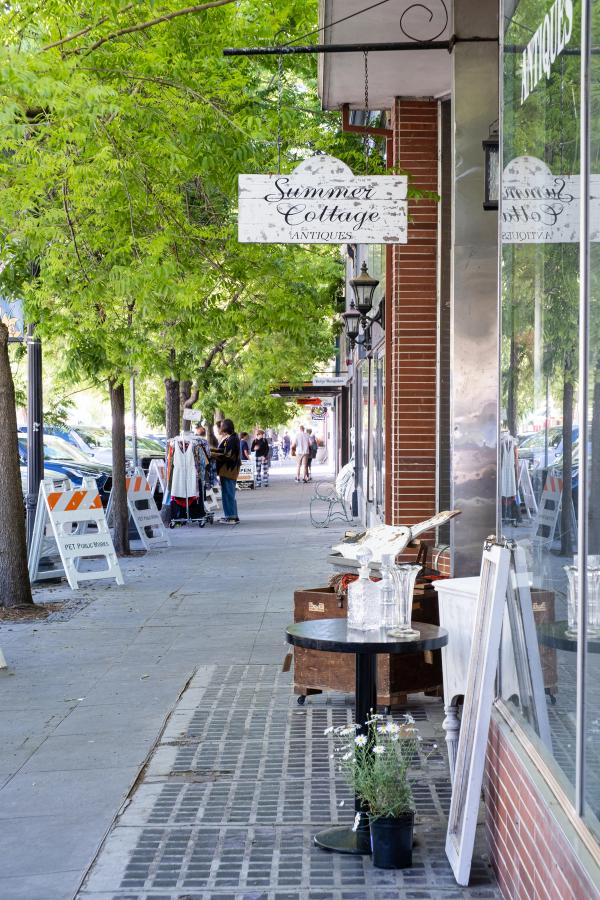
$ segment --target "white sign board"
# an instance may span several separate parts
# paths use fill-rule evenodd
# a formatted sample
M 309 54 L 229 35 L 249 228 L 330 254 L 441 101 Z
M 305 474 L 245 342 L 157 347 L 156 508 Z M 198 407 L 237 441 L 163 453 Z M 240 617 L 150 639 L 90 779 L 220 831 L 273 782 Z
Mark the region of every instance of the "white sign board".
M 333 157 L 322 155 L 305 160 L 289 175 L 239 175 L 238 241 L 245 243 L 337 243 L 386 244 L 407 243 L 407 178 L 403 176 L 355 176 L 347 165 Z
M 346 375 L 325 375 L 314 375 L 312 382 L 313 386 L 319 386 L 323 387 L 332 386 L 346 386 L 348 379 Z
M 544 161 L 534 157 L 522 156 L 514 159 L 507 164 L 503 172 L 501 209 L 502 223 L 502 243 L 515 244 L 575 243 L 579 241 L 580 194 L 580 175 L 554 175 Z M 600 242 L 600 175 L 590 175 L 590 241 Z

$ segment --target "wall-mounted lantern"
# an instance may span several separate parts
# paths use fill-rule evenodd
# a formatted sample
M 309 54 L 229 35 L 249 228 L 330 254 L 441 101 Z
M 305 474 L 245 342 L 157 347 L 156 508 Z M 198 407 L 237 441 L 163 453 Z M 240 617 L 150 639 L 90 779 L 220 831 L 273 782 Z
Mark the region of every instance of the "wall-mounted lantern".
M 499 183 L 500 179 L 499 164 L 499 145 L 498 122 L 496 121 L 490 127 L 488 138 L 482 141 L 482 145 L 485 156 L 485 172 L 484 195 L 483 210 L 498 210 L 499 206 Z

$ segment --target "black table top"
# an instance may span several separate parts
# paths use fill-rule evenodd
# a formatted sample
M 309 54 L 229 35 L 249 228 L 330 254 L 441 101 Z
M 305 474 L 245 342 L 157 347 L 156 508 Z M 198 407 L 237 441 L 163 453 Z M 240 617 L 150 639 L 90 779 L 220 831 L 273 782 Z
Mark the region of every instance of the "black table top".
M 420 632 L 420 637 L 412 639 L 402 639 L 389 636 L 384 629 L 363 632 L 348 629 L 346 618 L 322 619 L 300 622 L 289 625 L 286 630 L 287 643 L 308 649 L 346 653 L 374 653 L 411 654 L 441 648 L 448 643 L 448 634 L 445 629 L 425 623 L 413 622 L 413 627 Z
M 578 642 L 577 638 L 566 635 L 567 621 L 560 621 L 552 623 L 541 623 L 536 626 L 539 642 L 546 646 L 573 652 L 577 651 Z M 588 652 L 593 653 L 600 653 L 600 638 L 595 637 L 593 638 L 588 637 L 586 643 Z

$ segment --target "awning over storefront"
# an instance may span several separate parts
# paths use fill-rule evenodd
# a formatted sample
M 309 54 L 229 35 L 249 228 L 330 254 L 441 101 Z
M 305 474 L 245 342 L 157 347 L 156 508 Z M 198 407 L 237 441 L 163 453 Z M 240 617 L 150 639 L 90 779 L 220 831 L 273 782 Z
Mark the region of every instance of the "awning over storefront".
M 281 397 L 282 399 L 291 400 L 301 398 L 314 398 L 335 397 L 341 394 L 343 385 L 322 385 L 316 386 L 311 382 L 305 382 L 303 385 L 292 387 L 288 384 L 283 384 L 275 388 L 271 392 L 271 396 Z
M 362 0 L 320 0 L 320 25 L 325 27 L 318 38 L 322 44 L 412 42 L 447 42 L 439 49 L 370 52 L 368 56 L 368 83 L 369 105 L 372 110 L 391 108 L 395 96 L 438 97 L 451 93 L 451 56 L 446 46 L 452 35 L 451 10 L 453 5 L 447 0 L 431 0 L 424 4 L 416 4 L 410 0 L 388 0 L 362 12 L 369 4 Z M 365 109 L 364 65 L 361 52 L 353 53 L 327 53 L 319 55 L 319 91 L 324 109 L 338 109 L 345 103 L 351 108 Z

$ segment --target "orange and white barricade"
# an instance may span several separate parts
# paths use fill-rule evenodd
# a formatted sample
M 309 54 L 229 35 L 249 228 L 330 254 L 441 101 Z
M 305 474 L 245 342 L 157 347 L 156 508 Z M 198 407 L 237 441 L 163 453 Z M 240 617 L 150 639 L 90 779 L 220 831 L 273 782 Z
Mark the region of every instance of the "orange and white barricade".
M 114 578 L 121 586 L 124 582 L 108 526 L 105 514 L 94 479 L 83 479 L 81 487 L 75 489 L 67 479 L 59 489 L 50 481 L 41 481 L 28 563 L 31 582 L 64 574 L 71 588 L 77 590 L 81 581 Z M 40 560 L 50 549 L 48 543 L 54 544 L 62 564 L 62 570 L 58 567 L 40 571 Z M 79 571 L 81 559 L 104 558 L 106 565 L 100 569 L 94 568 L 87 571 Z
M 163 495 L 164 496 L 167 492 L 167 480 L 166 463 L 157 459 L 152 459 L 148 471 L 148 482 L 153 496 L 158 484 Z
M 136 468 L 134 475 L 126 477 L 127 501 L 130 514 L 142 542 L 147 550 L 160 545 L 171 546 L 171 541 L 165 529 L 155 502 L 152 489 L 141 468 Z

